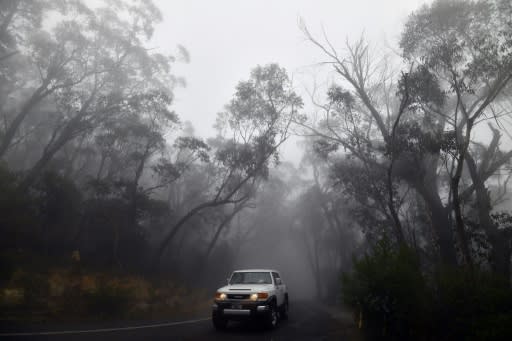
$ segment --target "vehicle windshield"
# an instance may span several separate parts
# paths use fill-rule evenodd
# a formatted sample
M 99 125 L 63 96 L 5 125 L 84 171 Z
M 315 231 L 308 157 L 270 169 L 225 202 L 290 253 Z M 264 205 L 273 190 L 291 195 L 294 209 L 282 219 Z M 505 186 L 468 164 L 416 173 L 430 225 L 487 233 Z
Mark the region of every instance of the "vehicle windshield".
M 272 284 L 271 276 L 269 272 L 235 272 L 232 276 L 229 283 L 232 284 Z

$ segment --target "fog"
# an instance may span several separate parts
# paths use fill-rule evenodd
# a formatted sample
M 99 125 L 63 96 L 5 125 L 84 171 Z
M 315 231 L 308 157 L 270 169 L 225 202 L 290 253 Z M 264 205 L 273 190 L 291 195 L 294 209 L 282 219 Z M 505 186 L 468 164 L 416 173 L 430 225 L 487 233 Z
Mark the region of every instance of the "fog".
M 345 321 L 333 325 L 350 327 L 371 338 L 412 339 L 420 334 L 432 339 L 478 339 L 480 331 L 498 338 L 512 333 L 490 323 L 499 318 L 510 319 L 512 232 L 510 189 L 512 148 L 512 6 L 509 0 L 283 1 L 81 1 L 12 0 L 0 2 L 0 307 L 4 312 L 0 319 L 24 323 L 41 317 L 43 321 L 141 320 L 182 319 L 210 314 L 217 291 L 235 269 L 273 269 L 280 272 L 290 300 L 345 313 Z M 460 293 L 476 298 L 465 305 Z M 286 308 L 271 297 L 267 304 Z
M 393 0 L 384 2 L 376 0 L 354 1 L 323 1 L 319 4 L 311 1 L 291 1 L 274 2 L 262 1 L 241 2 L 237 1 L 162 1 L 156 2 L 166 19 L 158 24 L 151 45 L 170 53 L 175 53 L 179 44 L 188 50 L 189 61 L 175 64 L 176 74 L 184 78 L 187 87 L 176 89 L 174 107 L 177 112 L 184 114 L 183 118 L 192 122 L 199 136 L 214 135 L 213 127 L 215 116 L 230 99 L 237 83 L 255 66 L 276 62 L 287 69 L 298 93 L 306 97 L 315 80 L 321 83 L 330 78 L 327 74 L 324 80 L 315 75 L 330 71 L 316 67 L 326 59 L 320 50 L 313 49 L 298 28 L 299 21 L 304 20 L 316 34 L 321 35 L 323 28 L 337 47 L 343 48 L 346 39 L 358 39 L 363 33 L 377 49 L 395 55 L 402 25 L 411 11 L 429 1 L 415 0 Z M 283 148 L 282 158 L 299 164 L 302 152 L 297 146 L 298 140 L 292 138 Z

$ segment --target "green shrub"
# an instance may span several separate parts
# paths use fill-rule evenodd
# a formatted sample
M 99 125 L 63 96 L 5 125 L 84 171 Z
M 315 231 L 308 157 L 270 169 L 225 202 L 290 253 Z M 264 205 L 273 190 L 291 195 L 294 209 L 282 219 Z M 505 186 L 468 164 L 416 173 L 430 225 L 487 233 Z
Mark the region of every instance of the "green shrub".
M 23 290 L 24 294 L 23 307 L 32 311 L 46 308 L 48 294 L 49 292 L 49 286 L 45 274 L 35 273 L 31 273 L 18 269 L 12 276 L 10 284 L 13 288 L 19 288 Z
M 0 285 L 10 280 L 16 269 L 16 264 L 12 256 L 6 252 L 1 252 L 0 255 Z
M 396 251 L 388 239 L 383 239 L 377 244 L 372 253 L 366 255 L 359 260 L 354 260 L 354 266 L 353 273 L 343 275 L 343 295 L 345 303 L 360 313 L 362 317 L 362 324 L 365 330 L 374 336 L 384 337 L 396 335 L 407 339 L 422 329 L 428 309 L 427 306 L 428 300 L 425 282 L 420 270 L 419 261 L 413 251 L 403 246 Z
M 462 268 L 452 269 L 443 269 L 437 272 L 433 284 L 433 301 L 436 319 L 434 323 L 445 338 L 455 338 L 469 340 L 512 340 L 512 290 L 503 280 L 486 271 L 472 270 Z
M 2 235 L 0 242 L 0 247 L 2 250 L 13 249 L 28 245 L 32 245 L 35 239 L 34 232 L 39 225 L 35 207 L 35 202 L 26 191 L 21 191 L 18 187 L 19 175 L 9 171 L 1 162 L 0 164 L 0 231 Z
M 107 284 L 104 284 L 99 286 L 97 290 L 84 294 L 86 301 L 87 308 L 89 313 L 98 315 L 104 317 L 122 317 L 126 315 L 135 301 L 135 294 L 129 288 Z
M 345 303 L 354 309 L 358 318 L 362 317 L 361 326 L 371 339 L 417 340 L 512 340 L 512 291 L 509 284 L 491 273 L 474 269 L 458 268 L 438 268 L 430 275 L 422 273 L 418 258 L 412 250 L 406 247 L 397 248 L 384 238 L 376 245 L 372 251 L 360 259 L 354 259 L 353 272 L 343 275 L 342 290 Z

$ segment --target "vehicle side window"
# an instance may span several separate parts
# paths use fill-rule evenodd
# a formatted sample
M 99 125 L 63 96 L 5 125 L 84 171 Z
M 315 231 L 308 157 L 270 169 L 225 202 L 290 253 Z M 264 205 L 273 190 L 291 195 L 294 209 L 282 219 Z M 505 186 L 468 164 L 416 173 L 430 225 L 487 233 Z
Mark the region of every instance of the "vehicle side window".
M 274 283 L 277 284 L 278 284 L 278 279 L 280 279 L 280 277 L 278 273 L 274 272 L 272 272 L 272 275 L 274 279 Z

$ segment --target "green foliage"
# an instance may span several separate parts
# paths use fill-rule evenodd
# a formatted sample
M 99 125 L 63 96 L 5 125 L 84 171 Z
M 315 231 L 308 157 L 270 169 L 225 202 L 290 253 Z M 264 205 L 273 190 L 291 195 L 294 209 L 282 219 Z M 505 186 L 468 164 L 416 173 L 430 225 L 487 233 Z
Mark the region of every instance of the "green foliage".
M 288 138 L 289 134 L 288 130 L 292 120 L 296 118 L 297 112 L 303 105 L 302 99 L 295 92 L 291 81 L 285 69 L 276 64 L 270 64 L 263 66 L 258 66 L 252 70 L 250 79 L 239 83 L 233 98 L 226 107 L 226 111 L 218 114 L 216 125 L 219 135 L 225 139 L 216 153 L 216 157 L 226 168 L 236 170 L 252 177 L 261 174 L 265 178 L 268 174 L 269 162 L 271 158 L 278 162 L 278 154 L 276 148 Z
M 135 301 L 135 293 L 129 288 L 112 285 L 107 283 L 100 286 L 94 291 L 85 294 L 88 312 L 91 314 L 96 315 L 113 317 L 124 316 Z
M 421 108 L 421 105 L 427 104 L 440 108 L 444 103 L 445 99 L 445 95 L 441 90 L 439 86 L 439 81 L 435 74 L 431 73 L 425 66 L 419 66 L 418 68 L 408 73 L 403 74 L 398 83 L 398 87 L 397 94 L 401 96 L 401 98 L 407 99 L 406 105 L 413 111 Z
M 345 302 L 356 312 L 361 313 L 363 329 L 372 337 L 386 338 L 396 340 L 422 339 L 443 340 L 509 340 L 512 336 L 512 291 L 507 283 L 489 272 L 458 268 L 439 268 L 431 274 L 422 273 L 418 258 L 410 248 L 393 246 L 386 238 L 376 244 L 372 251 L 360 259 L 355 259 L 353 273 L 344 273 L 342 290 Z
M 88 185 L 88 192 L 90 196 L 83 204 L 82 234 L 88 237 L 82 239 L 79 246 L 85 261 L 90 264 L 103 265 L 121 264 L 129 269 L 134 270 L 140 269 L 145 259 L 147 248 L 146 239 L 141 226 L 130 221 L 131 213 L 135 213 L 137 219 L 149 217 L 154 221 L 166 214 L 166 210 L 143 193 L 137 192 L 137 204 L 136 212 L 131 211 L 130 197 L 127 193 L 128 184 L 124 182 L 114 182 L 99 180 L 91 180 Z M 118 243 L 115 255 L 113 252 L 116 242 Z
M 32 196 L 37 200 L 38 217 L 45 234 L 41 238 L 57 247 L 64 248 L 72 238 L 78 225 L 83 201 L 82 194 L 73 181 L 52 172 L 46 172 L 32 188 Z M 68 248 L 73 246 L 68 245 Z
M 490 273 L 482 271 L 450 268 L 439 270 L 435 276 L 435 289 L 432 296 L 433 309 L 434 313 L 433 326 L 437 326 L 439 334 L 449 339 L 484 340 L 503 340 L 512 338 L 512 291 L 506 282 Z
M 333 85 L 328 89 L 327 96 L 330 102 L 338 106 L 338 111 L 342 106 L 347 110 L 351 110 L 355 104 L 355 99 L 353 95 L 348 91 L 338 85 Z
M 14 273 L 16 268 L 16 265 L 14 261 L 10 255 L 4 252 L 0 252 L 0 284 L 4 282 L 9 280 Z
M 44 257 L 51 256 L 57 259 L 69 261 L 72 251 L 79 249 L 86 264 L 108 266 L 123 264 L 127 270 L 140 270 L 147 257 L 146 238 L 140 225 L 131 223 L 128 219 L 131 206 L 127 190 L 128 183 L 96 180 L 90 182 L 85 189 L 80 188 L 70 179 L 50 171 L 46 172 L 26 191 L 18 186 L 21 176 L 0 168 L 0 212 L 0 231 L 4 237 L 0 241 L 3 252 L 0 263 L 0 280 L 8 280 L 17 266 L 39 261 L 33 254 L 38 254 Z M 163 203 L 149 197 L 139 190 L 137 196 L 138 203 L 137 218 L 144 219 L 149 227 L 164 223 L 159 220 L 167 215 L 168 210 Z M 116 255 L 112 252 L 117 241 Z M 15 253 L 17 258 L 13 259 L 11 250 Z M 18 249 L 20 255 L 27 255 L 21 259 L 18 254 Z M 43 268 L 49 264 L 42 262 Z
M 440 148 L 438 138 L 431 133 L 425 131 L 418 122 L 413 121 L 401 123 L 397 128 L 394 144 L 388 147 L 393 154 L 400 154 L 400 157 L 417 165 L 426 154 L 437 152 Z
M 425 319 L 427 299 L 425 282 L 421 273 L 419 260 L 411 249 L 403 246 L 396 250 L 389 240 L 385 238 L 379 241 L 371 253 L 366 255 L 359 260 L 354 260 L 354 269 L 352 274 L 343 274 L 343 296 L 346 304 L 361 312 L 366 329 L 381 335 L 393 335 L 406 338 L 411 337 L 415 332 L 423 329 L 421 325 Z
M 210 302 L 209 294 L 203 291 L 195 289 L 189 289 L 170 280 L 157 282 L 130 275 L 115 276 L 110 273 L 95 272 L 85 269 L 80 274 L 67 268 L 54 268 L 43 273 L 37 269 L 31 270 L 18 268 L 8 281 L 0 283 L 0 319 L 19 320 L 25 322 L 34 320 L 59 320 L 63 321 L 129 318 L 167 318 L 175 316 L 198 316 L 199 312 L 204 312 Z
M 461 77 L 457 85 L 470 95 L 479 89 L 486 80 L 498 78 L 509 69 L 512 61 L 511 19 L 512 7 L 511 1 L 493 0 L 466 1 L 462 0 L 436 0 L 429 6 L 424 6 L 413 14 L 406 23 L 400 44 L 406 57 L 412 59 L 416 57 L 422 61 L 426 67 L 437 72 L 444 72 L 451 76 L 457 75 Z
M 11 172 L 1 165 L 0 166 L 0 229 L 4 234 L 0 243 L 3 249 L 19 246 L 18 242 L 22 240 L 26 242 L 33 239 L 33 232 L 32 227 L 37 226 L 38 222 L 36 213 L 37 213 L 35 202 L 28 193 L 19 190 L 17 186 L 19 181 L 19 176 Z
M 44 274 L 40 274 L 30 273 L 22 271 L 17 271 L 13 277 L 12 283 L 17 287 L 23 288 L 24 296 L 24 306 L 30 309 L 36 309 L 38 310 L 46 308 L 46 299 L 48 295 L 49 291 L 49 287 L 47 279 Z

